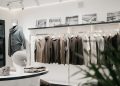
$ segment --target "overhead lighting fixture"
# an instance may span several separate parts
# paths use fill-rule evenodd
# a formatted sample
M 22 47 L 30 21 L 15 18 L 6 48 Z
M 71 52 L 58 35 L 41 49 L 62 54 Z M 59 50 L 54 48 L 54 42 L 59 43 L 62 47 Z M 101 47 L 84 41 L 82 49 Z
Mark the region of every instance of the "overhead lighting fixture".
M 42 4 L 40 5 L 40 4 L 36 6 L 26 7 L 24 8 L 24 6 L 22 6 L 22 10 L 24 10 L 24 9 L 39 8 L 39 7 L 47 7 L 47 6 L 53 6 L 53 5 L 65 4 L 65 3 L 78 2 L 78 0 L 66 0 L 64 1 L 64 0 L 60 0 L 58 2 L 54 2 L 54 3 Z M 18 11 L 18 10 L 21 10 L 20 8 L 17 8 L 17 9 L 11 9 L 12 11 Z M 22 3 L 23 3 L 23 0 L 22 0 Z M 35 0 L 37 2 L 38 0 Z M 18 1 L 18 0 L 17 0 Z M 20 0 L 19 1 L 20 1 Z
M 9 1 L 6 6 L 10 9 L 8 10 L 11 10 L 14 2 L 15 3 L 16 3 L 20 5 L 23 11 L 24 9 L 23 0 L 16 0 L 12 1 Z
M 10 2 L 9 4 L 8 2 L 7 6 L 9 9 L 10 11 L 11 9 Z
M 20 3 L 22 10 L 24 10 L 24 7 L 23 0 L 21 0 Z

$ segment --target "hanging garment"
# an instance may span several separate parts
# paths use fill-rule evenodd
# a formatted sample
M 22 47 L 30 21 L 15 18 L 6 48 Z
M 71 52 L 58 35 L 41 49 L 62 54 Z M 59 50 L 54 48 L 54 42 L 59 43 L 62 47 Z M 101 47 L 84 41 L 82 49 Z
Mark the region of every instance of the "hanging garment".
M 26 49 L 25 39 L 22 28 L 20 26 L 16 26 L 10 29 L 9 38 L 9 43 L 8 54 L 9 56 L 13 55 L 16 51 L 22 50 L 23 49 L 21 48 Z
M 60 39 L 52 39 L 53 46 L 54 52 L 54 58 L 53 56 L 55 63 L 61 63 L 60 58 Z
M 75 58 L 76 60 L 75 55 L 75 46 L 76 38 L 75 37 L 71 37 L 70 39 L 69 37 L 69 60 L 70 64 L 76 63 L 75 62 Z
M 100 36 L 96 38 L 96 42 L 97 40 L 96 45 L 97 51 L 96 49 L 97 55 L 97 64 L 102 65 L 104 60 L 103 58 L 103 54 L 102 54 L 104 50 L 104 39 L 101 35 L 101 38 Z
M 35 42 L 35 61 L 37 62 L 41 62 L 41 64 L 44 58 L 43 52 L 45 43 L 45 40 L 43 39 L 37 39 Z
M 77 61 L 76 59 L 76 64 L 81 65 L 85 64 L 84 63 L 83 50 L 82 38 L 78 36 L 77 37 L 77 52 L 75 52 L 79 55 L 76 55 Z
M 83 38 L 83 50 L 84 62 L 86 66 L 89 66 L 90 60 L 90 47 L 89 38 L 86 34 Z
M 95 64 L 97 64 L 97 58 L 96 45 L 96 38 L 94 36 L 90 36 L 90 49 L 91 47 L 90 56 L 90 63 Z
M 43 61 L 41 62 L 46 63 L 51 63 L 49 62 L 50 60 L 50 55 L 51 57 L 50 52 L 52 46 L 51 43 L 51 39 L 48 35 L 48 37 L 45 37 L 45 44 L 43 53 L 44 57 Z
M 71 63 L 69 61 L 70 57 L 69 44 L 69 40 L 68 36 L 64 38 L 66 39 L 65 43 L 65 47 L 66 45 L 65 50 L 65 54 L 66 60 L 66 64 L 67 64 Z
M 67 39 L 64 38 L 66 37 L 61 36 L 60 41 L 60 58 L 61 64 L 66 64 L 66 60 L 67 56 L 66 58 L 67 54 L 66 56 L 67 52 L 67 49 L 66 51 L 67 47 Z
M 86 35 L 82 36 L 78 35 L 76 36 L 72 36 L 72 35 L 68 37 L 69 36 L 62 36 L 59 38 L 48 36 L 44 37 L 44 41 L 40 39 L 36 41 L 36 53 L 35 58 L 37 62 L 48 63 L 53 63 L 66 64 L 70 64 L 68 63 L 75 65 L 81 65 L 86 64 L 84 65 L 89 66 L 91 62 L 93 64 L 104 65 L 107 60 L 107 63 L 111 65 L 108 57 L 103 55 L 101 52 L 103 52 L 107 50 L 111 45 L 116 48 L 118 48 L 120 45 L 120 35 L 118 34 L 117 34 L 113 36 L 104 36 L 104 37 L 96 35 L 92 35 L 90 36 Z
M 110 36 L 106 37 L 108 36 L 104 37 L 105 42 L 104 45 L 104 52 L 106 52 L 107 54 L 108 50 L 109 49 L 112 47 L 112 39 L 111 38 L 113 37 Z M 110 67 L 111 65 L 110 61 L 107 55 L 105 54 L 104 53 L 104 57 L 103 60 L 104 58 L 103 64 L 106 64 L 107 63 Z
M 120 34 L 117 34 L 113 36 L 112 39 L 112 45 L 116 50 L 120 49 Z

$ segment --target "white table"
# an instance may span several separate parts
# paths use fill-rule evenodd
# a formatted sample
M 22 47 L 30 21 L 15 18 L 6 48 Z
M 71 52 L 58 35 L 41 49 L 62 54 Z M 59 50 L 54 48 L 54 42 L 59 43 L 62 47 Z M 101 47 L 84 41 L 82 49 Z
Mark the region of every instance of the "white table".
M 15 72 L 10 72 L 10 75 L 8 76 L 0 76 L 0 86 L 40 86 L 40 76 L 45 74 L 49 71 L 41 71 L 43 72 L 35 73 L 22 73 L 20 74 L 19 72 L 19 74 Z

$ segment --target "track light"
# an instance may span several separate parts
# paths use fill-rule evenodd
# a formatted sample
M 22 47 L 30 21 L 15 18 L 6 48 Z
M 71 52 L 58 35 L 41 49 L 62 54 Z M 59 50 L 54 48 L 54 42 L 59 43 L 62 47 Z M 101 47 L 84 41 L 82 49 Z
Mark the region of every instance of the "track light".
M 20 4 L 23 11 L 24 9 L 23 0 L 20 0 Z

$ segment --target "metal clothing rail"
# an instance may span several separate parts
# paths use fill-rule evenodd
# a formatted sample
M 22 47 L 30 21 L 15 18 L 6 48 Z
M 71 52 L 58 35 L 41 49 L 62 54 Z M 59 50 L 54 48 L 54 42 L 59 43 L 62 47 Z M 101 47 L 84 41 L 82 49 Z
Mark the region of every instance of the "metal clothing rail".
M 66 27 L 79 26 L 84 26 L 91 25 L 95 25 L 108 24 L 120 23 L 120 21 L 114 21 L 112 22 L 102 22 L 94 23 L 82 24 L 70 25 L 62 25 L 54 26 L 46 27 L 34 28 L 29 28 L 29 30 L 39 29 L 43 29 L 54 28 L 62 27 Z

